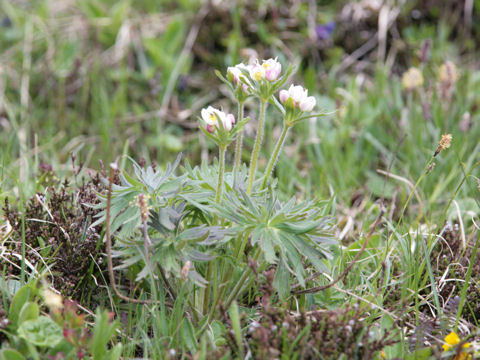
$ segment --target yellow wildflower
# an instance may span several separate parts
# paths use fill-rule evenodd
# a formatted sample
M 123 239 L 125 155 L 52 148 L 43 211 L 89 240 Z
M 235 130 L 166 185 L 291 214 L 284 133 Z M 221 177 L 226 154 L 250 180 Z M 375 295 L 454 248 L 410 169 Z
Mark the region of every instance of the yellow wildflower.
M 402 85 L 403 89 L 410 90 L 410 91 L 422 86 L 424 81 L 422 73 L 418 68 L 412 67 L 402 75 Z
M 445 342 L 442 347 L 443 347 L 444 352 L 448 351 L 453 347 L 461 342 L 461 340 L 458 335 L 454 332 L 452 332 L 446 336 L 444 340 Z M 462 352 L 459 354 L 455 356 L 454 360 L 468 360 L 472 358 L 470 354 L 463 353 L 463 349 L 469 348 L 471 344 L 467 342 L 462 345 Z

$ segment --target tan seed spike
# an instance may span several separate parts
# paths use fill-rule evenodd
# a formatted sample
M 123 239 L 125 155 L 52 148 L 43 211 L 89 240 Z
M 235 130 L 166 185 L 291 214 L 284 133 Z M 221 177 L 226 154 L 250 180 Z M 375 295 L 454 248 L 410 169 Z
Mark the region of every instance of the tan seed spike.
M 439 140 L 438 146 L 433 156 L 437 156 L 440 152 L 449 148 L 451 144 L 452 139 L 452 135 L 450 134 L 443 134 L 440 141 Z

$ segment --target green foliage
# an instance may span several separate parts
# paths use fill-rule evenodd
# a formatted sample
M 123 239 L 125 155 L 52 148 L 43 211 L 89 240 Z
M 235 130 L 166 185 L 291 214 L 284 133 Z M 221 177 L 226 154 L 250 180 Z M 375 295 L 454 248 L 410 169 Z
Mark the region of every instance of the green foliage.
M 475 0 L 471 16 L 466 2 L 396 2 L 378 8 L 367 1 L 275 2 L 255 1 L 233 2 L 86 0 L 52 6 L 52 2 L 0 2 L 1 73 L 0 84 L 0 198 L 9 221 L 0 217 L 0 359 L 76 358 L 81 346 L 86 358 L 236 358 L 302 358 L 310 348 L 314 357 L 350 359 L 365 351 L 348 331 L 348 322 L 329 322 L 354 300 L 369 307 L 354 333 L 368 341 L 381 341 L 388 331 L 395 344 L 378 343 L 373 359 L 387 358 L 426 359 L 455 357 L 455 349 L 443 354 L 441 341 L 450 330 L 472 344 L 468 351 L 478 357 L 479 288 L 478 212 L 479 105 L 480 77 L 471 60 L 478 57 L 479 1 Z M 222 98 L 228 90 L 232 99 L 242 102 L 247 118 L 238 120 L 232 132 L 223 132 L 220 144 L 232 143 L 244 129 L 245 145 L 240 152 L 241 163 L 250 159 L 257 121 L 256 96 L 268 98 L 265 131 L 258 156 L 258 169 L 251 191 L 247 191 L 248 163 L 232 169 L 232 148 L 227 147 L 225 169 L 219 159 L 211 159 L 220 133 L 200 132 L 195 118 L 207 103 L 233 113 L 234 105 Z M 155 303 L 144 305 L 125 303 L 115 296 L 107 277 L 102 227 L 105 223 L 106 183 L 93 187 L 102 203 L 72 214 L 90 200 L 81 196 L 82 177 L 89 175 L 121 154 L 120 172 L 116 174 L 112 202 L 113 259 L 119 290 Z M 285 75 L 275 83 L 252 81 L 256 91 L 247 93 L 227 75 L 205 70 L 247 63 L 253 55 L 277 57 L 286 70 L 291 65 L 299 72 Z M 276 96 L 287 80 L 305 84 L 325 118 L 299 116 L 276 157 L 272 156 L 286 110 Z M 78 300 L 91 314 L 56 315 L 46 308 L 35 283 L 23 281 L 46 271 L 56 289 Z M 446 59 L 456 64 L 460 75 L 447 97 L 437 74 Z M 291 291 L 329 284 L 338 277 L 356 256 L 368 237 L 368 246 L 345 277 L 323 292 L 298 296 Z M 401 73 L 411 66 L 421 69 L 424 84 L 413 91 L 402 90 Z M 435 158 L 435 167 L 423 172 L 442 133 L 452 133 L 452 147 Z M 148 195 L 147 238 L 137 201 L 140 194 Z M 61 192 L 63 182 L 68 180 L 73 200 L 55 203 L 48 200 Z M 334 20 L 336 29 L 325 39 L 316 38 L 316 27 Z M 94 309 L 107 306 L 123 319 L 121 327 L 104 312 Z M 48 337 L 67 326 L 67 337 L 56 345 Z M 372 236 L 367 236 L 383 205 L 387 208 Z M 389 19 L 384 44 L 381 36 L 382 16 Z M 95 351 L 89 337 L 82 338 L 86 329 L 94 331 Z M 289 332 L 282 328 L 285 317 L 291 317 Z M 174 161 L 177 151 L 184 151 L 183 160 Z M 265 174 L 272 160 L 272 178 Z M 272 291 L 263 289 L 267 277 Z M 351 339 L 348 355 L 343 347 Z M 217 204 L 218 188 L 224 189 Z M 364 330 L 373 328 L 373 338 Z M 45 162 L 52 170 L 42 171 Z
M 17 330 L 18 336 L 28 343 L 42 348 L 49 347 L 54 347 L 63 340 L 62 330 L 59 325 L 54 322 L 50 317 L 45 316 L 41 316 L 31 320 L 27 320 L 21 323 Z
M 45 289 L 43 291 L 43 298 L 38 296 L 37 282 L 33 280 L 19 289 L 11 301 L 9 310 L 6 315 L 7 325 L 3 331 L 7 340 L 2 343 L 0 350 L 0 359 L 5 360 L 54 358 L 77 359 L 81 356 L 86 359 L 102 359 L 117 360 L 121 357 L 122 344 L 118 343 L 113 346 L 110 346 L 112 340 L 115 336 L 118 329 L 118 321 L 113 321 L 110 313 L 97 309 L 94 321 L 93 332 L 90 337 L 88 326 L 85 322 L 84 315 L 77 315 L 78 308 L 77 304 L 69 300 L 62 302 L 61 295 L 56 295 Z M 58 297 L 59 303 L 52 304 L 51 296 Z M 49 308 L 48 314 L 43 316 L 44 308 Z M 39 314 L 42 308 L 42 315 Z

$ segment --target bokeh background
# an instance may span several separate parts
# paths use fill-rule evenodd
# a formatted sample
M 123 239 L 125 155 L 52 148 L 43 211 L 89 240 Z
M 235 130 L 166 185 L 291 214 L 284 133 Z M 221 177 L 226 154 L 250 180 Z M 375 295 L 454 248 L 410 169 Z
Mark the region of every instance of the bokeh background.
M 15 180 L 37 176 L 43 165 L 62 175 L 71 170 L 71 154 L 86 167 L 94 170 L 122 155 L 162 164 L 175 158 L 180 150 L 192 164 L 208 158 L 214 148 L 198 131 L 198 118 L 201 108 L 211 104 L 235 111 L 227 89 L 215 76 L 214 70 L 226 71 L 227 66 L 254 58 L 277 57 L 285 67 L 292 63 L 298 69 L 291 81 L 304 84 L 316 98 L 319 109 L 337 111 L 334 115 L 304 123 L 296 127 L 277 168 L 278 183 L 288 192 L 313 193 L 321 197 L 336 193 L 344 202 L 354 202 L 358 193 L 380 193 L 384 179 L 375 170 L 388 168 L 410 179 L 418 176 L 441 134 L 448 131 L 457 139 L 470 139 L 474 141 L 454 141 L 455 152 L 446 161 L 448 169 L 466 154 L 475 154 L 478 135 L 478 96 L 480 89 L 477 52 L 480 33 L 479 1 L 433 0 L 386 1 L 374 0 L 348 1 L 205 1 L 101 0 L 23 1 L 0 2 L 0 146 L 4 175 L 3 188 L 16 188 Z M 438 69 L 447 59 L 459 68 L 460 79 L 448 104 L 438 96 Z M 425 82 L 421 90 L 408 93 L 402 90 L 401 75 L 411 66 L 421 68 Z M 244 160 L 248 160 L 256 126 L 257 104 L 247 103 L 247 114 L 253 118 L 248 126 Z M 281 125 L 280 119 L 267 123 L 266 151 L 272 147 Z M 448 182 L 439 187 L 426 186 L 436 197 L 453 184 Z

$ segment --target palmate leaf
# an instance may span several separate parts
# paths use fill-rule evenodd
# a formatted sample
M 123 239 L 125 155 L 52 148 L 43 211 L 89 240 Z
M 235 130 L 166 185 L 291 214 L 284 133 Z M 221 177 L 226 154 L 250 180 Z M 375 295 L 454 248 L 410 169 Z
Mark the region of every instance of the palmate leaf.
M 167 165 L 165 170 L 157 170 L 150 166 L 145 169 L 141 168 L 132 158 L 131 160 L 134 168 L 135 176 L 130 176 L 126 171 L 119 174 L 120 184 L 112 184 L 111 215 L 111 231 L 118 237 L 127 238 L 133 235 L 135 231 L 141 223 L 140 212 L 137 205 L 137 196 L 140 194 L 148 194 L 152 200 L 150 203 L 158 207 L 165 205 L 170 198 L 171 200 L 182 185 L 183 177 L 178 177 L 173 174 L 180 161 L 182 155 L 179 155 L 174 163 Z M 95 216 L 96 220 L 91 226 L 91 228 L 103 223 L 106 219 L 106 194 L 98 194 L 98 197 L 101 201 L 98 205 L 92 206 L 102 210 Z M 104 183 L 108 186 L 108 180 L 103 179 Z
M 186 174 L 185 181 L 177 196 L 185 201 L 187 207 L 192 211 L 197 212 L 199 217 L 208 218 L 214 211 L 212 205 L 215 204 L 215 197 L 218 181 L 218 161 L 211 165 L 207 165 L 204 161 L 200 166 L 195 166 L 193 169 L 187 162 L 183 170 Z M 233 191 L 234 187 L 242 190 L 246 189 L 248 170 L 245 164 L 240 166 L 236 175 L 237 179 L 234 179 L 235 175 L 233 172 L 225 172 L 224 177 L 224 188 L 227 193 Z
M 152 244 L 150 248 L 150 263 L 155 274 L 157 264 L 161 265 L 169 277 L 172 276 L 177 278 L 181 277 L 181 270 L 186 261 L 191 261 L 193 265 L 197 262 L 207 262 L 216 258 L 210 254 L 210 249 L 229 240 L 230 231 L 219 226 L 212 226 L 202 225 L 186 227 L 183 220 L 190 213 L 184 202 L 168 207 L 164 207 L 151 212 L 148 224 Z M 136 280 L 138 281 L 150 275 L 144 253 L 144 239 L 140 234 L 136 238 L 120 241 L 118 248 L 115 252 L 115 256 L 124 259 L 118 269 L 130 267 L 135 265 L 139 266 Z M 207 281 L 192 268 L 188 277 L 199 286 L 204 287 Z
M 251 243 L 259 246 L 266 261 L 271 264 L 283 262 L 282 266 L 286 267 L 298 280 L 302 285 L 306 274 L 303 263 L 304 258 L 318 271 L 327 271 L 323 259 L 331 257 L 330 246 L 335 243 L 331 235 L 332 229 L 331 219 L 325 215 L 324 209 L 328 202 L 303 202 L 296 204 L 295 197 L 284 203 L 280 202 L 272 192 L 256 196 L 249 196 L 241 190 L 226 193 L 226 200 L 223 204 L 213 205 L 217 215 L 232 222 L 239 233 L 247 231 L 251 232 Z

